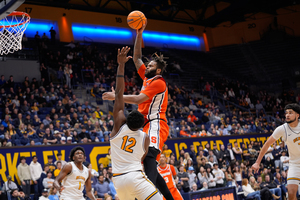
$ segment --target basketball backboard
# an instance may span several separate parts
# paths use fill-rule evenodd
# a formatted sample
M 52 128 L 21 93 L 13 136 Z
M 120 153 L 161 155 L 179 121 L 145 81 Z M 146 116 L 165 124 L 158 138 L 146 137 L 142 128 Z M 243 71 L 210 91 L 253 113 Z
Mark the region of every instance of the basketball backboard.
M 16 10 L 19 6 L 25 2 L 25 0 L 0 0 L 0 20 L 4 18 L 11 13 Z

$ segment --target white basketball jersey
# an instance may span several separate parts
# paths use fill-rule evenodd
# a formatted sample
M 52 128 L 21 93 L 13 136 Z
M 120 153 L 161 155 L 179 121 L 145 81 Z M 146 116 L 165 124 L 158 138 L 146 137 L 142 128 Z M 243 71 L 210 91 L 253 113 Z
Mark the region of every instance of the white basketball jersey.
M 72 169 L 71 173 L 66 176 L 62 181 L 62 185 L 64 188 L 64 189 L 61 193 L 60 199 L 73 199 L 78 200 L 83 198 L 83 194 L 82 192 L 84 188 L 86 180 L 88 179 L 89 175 L 89 173 L 88 168 L 83 165 L 83 170 L 79 170 L 75 164 L 73 163 L 75 162 L 70 162 L 71 166 L 72 164 Z
M 289 163 L 292 164 L 300 164 L 300 121 L 297 126 L 298 127 L 293 128 L 291 127 L 286 123 L 282 125 L 275 129 L 273 136 L 276 140 L 280 138 L 281 135 L 283 142 L 284 140 L 288 148 L 289 154 Z
M 125 173 L 139 170 L 143 170 L 142 163 L 141 165 L 141 160 L 144 154 L 145 154 L 144 143 L 146 135 L 147 134 L 140 130 L 136 131 L 133 131 L 128 128 L 127 124 L 124 124 L 116 135 L 110 139 L 111 153 L 112 171 L 114 174 L 119 173 Z

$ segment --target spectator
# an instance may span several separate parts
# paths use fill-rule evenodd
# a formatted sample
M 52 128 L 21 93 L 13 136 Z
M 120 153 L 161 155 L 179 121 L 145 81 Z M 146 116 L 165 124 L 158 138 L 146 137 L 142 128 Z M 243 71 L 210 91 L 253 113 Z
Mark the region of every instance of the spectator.
M 189 183 L 189 177 L 187 173 L 185 172 L 184 171 L 184 166 L 181 165 L 179 168 L 179 171 L 177 175 L 179 179 L 178 183 L 181 185 L 184 192 L 189 192 L 190 188 Z
M 249 198 L 253 197 L 257 199 L 257 200 L 261 200 L 260 195 L 261 197 L 260 192 L 261 191 L 254 191 L 252 187 L 250 187 L 252 186 L 248 184 L 248 179 L 243 179 L 242 182 L 242 187 L 244 194 L 245 197 Z
M 280 160 L 283 166 L 283 170 L 285 171 L 289 169 L 289 158 L 290 157 L 286 156 L 286 151 L 285 150 L 280 154 L 282 154 L 280 158 Z
M 73 139 L 71 139 L 73 138 L 69 136 L 68 138 L 67 136 L 67 144 L 72 144 Z
M 232 148 L 231 150 L 231 145 L 229 142 L 227 145 L 227 151 L 229 152 L 230 158 L 230 162 L 234 162 L 235 161 L 235 157 Z
M 99 120 L 103 114 L 103 113 L 104 112 L 100 111 L 100 107 L 98 105 L 96 108 L 96 111 L 93 112 L 96 114 L 96 118 Z
M 224 183 L 224 178 L 225 178 L 224 174 L 222 170 L 218 168 L 218 164 L 216 162 L 214 165 L 214 168 L 212 172 L 215 176 L 216 180 L 216 187 L 223 187 Z
M 108 182 L 104 181 L 104 177 L 103 174 L 100 174 L 99 177 L 99 182 L 96 184 L 95 189 L 95 195 L 96 195 L 100 198 L 104 198 L 106 196 L 111 194 L 111 193 Z
M 13 181 L 12 182 L 12 178 L 9 174 L 7 177 L 7 181 L 4 183 L 2 191 L 3 189 L 4 193 L 5 191 L 8 199 L 9 200 L 11 199 L 11 192 L 14 190 L 18 190 L 18 188 L 17 184 Z
M 29 197 L 30 195 L 30 183 L 31 179 L 30 172 L 30 168 L 26 162 L 26 158 L 25 157 L 21 157 L 20 159 L 20 163 L 17 168 L 18 172 L 18 176 L 22 185 L 22 188 L 24 192 L 26 197 Z
M 280 173 L 276 173 L 274 182 L 278 185 L 280 185 L 281 190 L 282 194 L 287 198 L 285 199 L 288 199 L 288 195 L 286 185 L 287 184 L 285 180 L 281 177 Z
M 57 194 L 57 189 L 55 187 L 51 187 L 49 194 L 49 195 L 48 199 L 51 200 L 59 200 L 59 198 Z
M 44 192 L 46 188 L 48 190 L 46 191 L 51 190 L 49 189 L 53 186 L 54 180 L 52 177 L 52 172 L 49 170 L 47 173 L 47 177 L 43 179 L 43 185 L 45 189 L 42 191 Z M 48 197 L 48 193 L 47 191 L 47 195 Z
M 50 119 L 50 115 L 48 114 L 47 114 L 45 120 L 44 118 L 43 123 L 46 127 L 47 126 L 53 121 Z
M 39 184 L 41 177 L 41 175 L 43 171 L 41 165 L 37 160 L 38 160 L 37 156 L 32 156 L 32 160 L 29 167 L 30 167 L 30 173 L 32 182 L 33 180 L 34 192 L 34 200 L 36 200 L 38 199 L 39 189 Z
M 211 188 L 215 188 L 216 186 L 216 177 L 214 173 L 213 174 L 212 169 L 210 166 L 206 169 L 207 171 L 208 186 L 211 190 Z
M 208 189 L 208 185 L 206 181 L 204 183 L 203 181 L 203 186 L 200 190 L 200 191 L 207 190 Z
M 272 193 L 273 195 L 274 193 L 273 198 L 282 200 L 281 194 L 281 190 L 280 185 L 278 185 L 273 181 L 270 180 L 270 176 L 268 175 L 266 175 L 265 178 L 265 182 L 262 182 L 260 185 L 261 188 L 265 188 L 265 187 L 269 188 L 269 189 Z
M 48 164 L 47 162 L 50 171 L 53 173 L 56 168 L 56 167 L 53 162 L 53 157 L 52 156 L 48 156 Z
M 236 166 L 235 165 L 234 172 L 234 178 L 236 183 L 240 186 L 242 186 L 242 175 L 240 167 Z
M 61 168 L 66 164 L 68 163 L 64 160 L 62 160 L 62 154 L 61 153 L 57 153 L 57 159 L 54 163 L 57 167 L 57 162 L 60 161 L 62 166 L 61 167 Z
M 195 184 L 194 182 L 191 188 L 190 192 L 194 192 L 198 191 L 197 186 L 196 182 Z
M 17 189 L 13 189 L 11 192 L 11 200 L 24 200 L 25 194 L 23 192 L 19 192 Z
M 42 196 L 39 197 L 39 200 L 49 200 L 48 195 L 48 189 L 45 188 L 42 192 Z
M 192 190 L 193 185 L 196 184 L 197 180 L 197 177 L 195 173 L 194 174 L 194 169 L 191 165 L 188 169 L 188 176 L 189 180 L 188 181 L 189 185 L 191 188 Z
M 172 154 L 172 150 L 170 149 L 168 149 L 168 145 L 166 144 L 164 144 L 162 155 L 163 153 L 167 159 L 168 160 L 169 159 L 171 154 Z
M 54 177 L 57 177 L 59 174 L 62 168 L 62 162 L 61 161 L 57 161 L 56 165 L 57 167 L 58 168 L 54 170 Z
M 238 146 L 237 142 L 234 142 L 234 148 L 233 146 L 232 150 L 234 154 L 234 156 L 237 162 L 238 161 L 240 164 L 242 161 L 242 153 L 243 153 L 241 148 Z
M 55 38 L 56 40 L 55 36 L 56 38 L 56 32 L 52 26 L 51 29 L 48 31 L 50 32 L 51 44 L 55 45 L 53 44 L 55 44 Z
M 50 131 L 50 128 L 46 128 L 45 131 L 45 135 L 42 137 L 47 140 L 47 143 L 55 144 L 57 141 L 56 137 L 55 139 L 54 137 Z
M 189 154 L 191 159 L 192 159 L 193 163 L 193 165 L 196 165 L 197 164 L 196 155 L 195 149 L 194 145 L 190 145 L 190 150 Z

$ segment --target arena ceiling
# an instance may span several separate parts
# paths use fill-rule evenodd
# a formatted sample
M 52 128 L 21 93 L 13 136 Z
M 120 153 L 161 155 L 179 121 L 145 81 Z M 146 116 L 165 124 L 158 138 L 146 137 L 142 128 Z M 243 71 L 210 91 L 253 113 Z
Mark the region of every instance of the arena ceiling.
M 253 19 L 254 15 L 258 13 L 263 13 L 276 16 L 279 8 L 288 9 L 292 11 L 292 6 L 300 4 L 300 0 L 26 0 L 25 3 L 30 4 L 59 7 L 67 9 L 73 9 L 122 15 L 128 15 L 133 10 L 139 10 L 145 13 L 147 18 L 167 21 L 178 22 L 209 27 L 215 27 L 224 22 L 230 22 L 232 24 L 250 19 Z

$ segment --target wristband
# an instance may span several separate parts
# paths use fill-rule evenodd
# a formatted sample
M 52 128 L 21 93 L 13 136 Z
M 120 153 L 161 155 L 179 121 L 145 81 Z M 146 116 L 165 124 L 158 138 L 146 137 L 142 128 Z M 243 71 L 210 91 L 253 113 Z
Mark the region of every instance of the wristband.
M 118 75 L 115 77 L 119 78 L 117 77 L 124 78 L 124 75 Z

